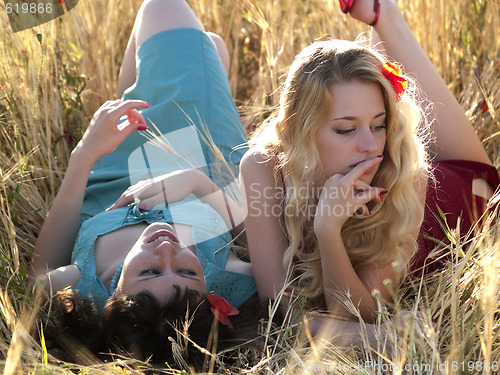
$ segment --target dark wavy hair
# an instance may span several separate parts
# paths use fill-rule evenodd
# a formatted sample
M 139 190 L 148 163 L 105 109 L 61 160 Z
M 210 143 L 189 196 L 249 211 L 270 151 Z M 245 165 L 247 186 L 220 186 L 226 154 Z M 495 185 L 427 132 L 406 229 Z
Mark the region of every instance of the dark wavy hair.
M 52 312 L 45 330 L 45 335 L 58 357 L 62 359 L 85 364 L 90 364 L 99 358 L 108 359 L 115 354 L 128 356 L 157 365 L 164 365 L 181 370 L 188 370 L 190 366 L 201 371 L 207 362 L 207 353 L 225 353 L 224 360 L 225 366 L 231 363 L 230 347 L 247 348 L 258 348 L 259 304 L 257 295 L 253 296 L 239 308 L 240 314 L 229 317 L 235 329 L 231 329 L 215 320 L 210 305 L 205 296 L 201 296 L 195 291 L 176 287 L 175 292 L 171 299 L 165 303 L 161 303 L 149 293 L 144 291 L 134 295 L 121 295 L 110 298 L 100 316 L 92 302 L 82 299 L 77 290 L 67 289 L 57 293 L 53 300 Z

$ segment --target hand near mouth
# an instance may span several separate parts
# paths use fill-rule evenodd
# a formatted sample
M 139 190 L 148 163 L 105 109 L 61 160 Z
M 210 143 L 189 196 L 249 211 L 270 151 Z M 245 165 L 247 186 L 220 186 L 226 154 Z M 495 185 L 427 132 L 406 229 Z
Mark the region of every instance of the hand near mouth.
M 314 227 L 316 234 L 319 231 L 328 231 L 334 228 L 340 229 L 347 219 L 358 212 L 365 216 L 370 216 L 371 214 L 365 203 L 372 201 L 381 202 L 380 196 L 387 193 L 387 190 L 380 187 L 373 187 L 361 179 L 362 176 L 375 167 L 382 161 L 383 157 L 375 157 L 356 164 L 351 171 L 344 175 L 338 174 L 329 177 L 323 187 L 318 203 L 314 221 Z
M 371 158 L 365 159 L 351 165 L 349 167 L 351 170 L 358 166 L 359 165 L 363 163 L 375 160 L 379 160 L 379 161 L 383 160 L 383 155 L 378 155 L 378 156 Z

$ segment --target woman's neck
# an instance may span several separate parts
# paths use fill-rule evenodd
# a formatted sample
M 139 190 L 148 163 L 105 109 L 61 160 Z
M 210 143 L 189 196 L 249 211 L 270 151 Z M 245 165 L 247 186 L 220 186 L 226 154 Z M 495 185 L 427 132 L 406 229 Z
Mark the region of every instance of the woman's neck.
M 117 270 L 121 268 L 123 264 L 123 262 L 117 262 L 116 264 L 110 265 L 110 267 L 104 271 L 101 275 L 98 275 L 101 280 L 106 287 L 107 288 L 112 292 L 110 287 L 112 282 L 113 278 L 117 272 Z
M 95 243 L 94 251 L 96 267 L 96 274 L 103 282 L 107 287 L 114 273 L 119 265 L 123 263 L 127 255 L 142 233 L 147 226 L 146 222 L 124 227 L 117 230 L 98 237 Z

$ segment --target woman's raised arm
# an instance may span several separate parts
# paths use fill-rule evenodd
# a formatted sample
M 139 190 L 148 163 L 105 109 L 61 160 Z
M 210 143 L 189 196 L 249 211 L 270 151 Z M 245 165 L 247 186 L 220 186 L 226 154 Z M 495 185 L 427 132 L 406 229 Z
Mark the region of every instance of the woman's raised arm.
M 123 140 L 134 131 L 148 128 L 144 119 L 137 110 L 137 108 L 148 108 L 150 104 L 140 101 L 131 101 L 123 102 L 117 99 L 116 101 L 106 102 L 94 115 L 82 139 L 71 153 L 68 167 L 63 181 L 39 234 L 35 247 L 33 260 L 30 275 L 35 277 L 44 275 L 57 268 L 70 263 L 71 254 L 80 224 L 80 217 L 87 181 L 94 164 L 99 158 L 114 151 Z M 118 128 L 118 121 L 124 115 L 128 116 L 129 122 Z
M 465 112 L 452 93 L 445 82 L 420 45 L 404 18 L 394 0 L 380 0 L 380 16 L 375 28 L 378 37 L 387 54 L 403 65 L 407 73 L 415 75 L 418 82 L 427 97 L 432 104 L 431 118 L 434 119 L 433 128 L 436 138 L 435 144 L 431 145 L 436 160 L 463 159 L 491 164 L 489 158 Z M 363 1 L 357 0 L 350 15 L 364 21 L 374 16 L 365 14 L 367 10 L 371 11 L 372 6 L 366 6 Z

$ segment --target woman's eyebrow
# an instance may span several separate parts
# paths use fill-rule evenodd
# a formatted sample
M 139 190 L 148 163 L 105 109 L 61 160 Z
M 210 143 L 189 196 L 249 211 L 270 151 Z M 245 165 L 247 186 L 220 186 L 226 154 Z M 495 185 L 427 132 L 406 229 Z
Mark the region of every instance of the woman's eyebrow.
M 355 116 L 343 116 L 341 117 L 332 119 L 331 121 L 344 120 L 353 121 L 357 119 L 357 117 Z M 386 112 L 382 112 L 372 117 L 375 119 L 386 115 Z
M 356 120 L 356 117 L 354 116 L 345 116 L 341 117 L 332 119 L 332 121 L 342 120 L 346 120 L 351 121 Z
M 191 279 L 197 281 L 202 281 L 202 277 L 201 279 L 198 275 L 178 274 L 175 274 L 176 276 Z M 140 279 L 136 281 L 140 282 L 144 282 L 147 281 L 160 277 L 165 276 L 162 274 L 158 274 L 160 275 L 153 275 L 146 278 Z
M 195 280 L 200 281 L 201 281 L 201 278 L 199 276 L 195 275 L 177 275 L 179 276 Z

